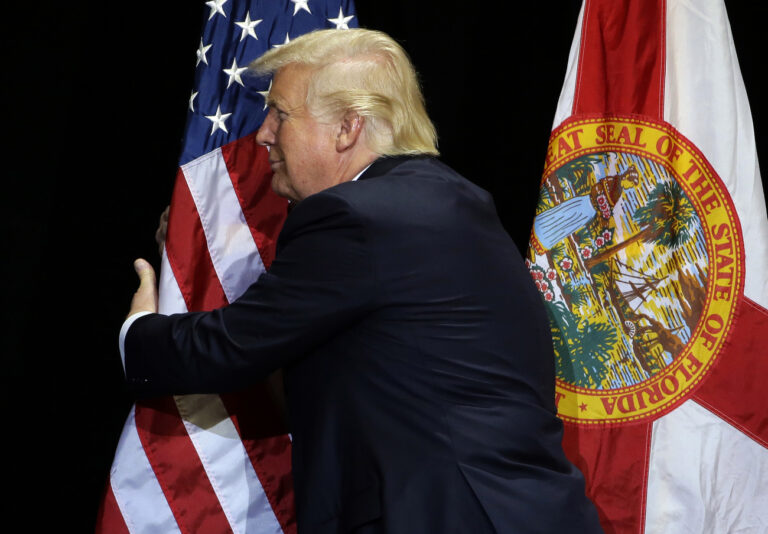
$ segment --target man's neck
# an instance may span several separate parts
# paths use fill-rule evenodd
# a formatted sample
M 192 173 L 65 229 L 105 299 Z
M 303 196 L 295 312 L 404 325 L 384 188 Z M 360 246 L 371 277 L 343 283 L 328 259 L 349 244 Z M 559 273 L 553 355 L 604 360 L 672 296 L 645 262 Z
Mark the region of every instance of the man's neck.
M 351 154 L 348 161 L 343 163 L 340 168 L 338 175 L 343 177 L 338 183 L 357 180 L 359 177 L 380 155 L 366 149 L 358 150 L 355 154 Z

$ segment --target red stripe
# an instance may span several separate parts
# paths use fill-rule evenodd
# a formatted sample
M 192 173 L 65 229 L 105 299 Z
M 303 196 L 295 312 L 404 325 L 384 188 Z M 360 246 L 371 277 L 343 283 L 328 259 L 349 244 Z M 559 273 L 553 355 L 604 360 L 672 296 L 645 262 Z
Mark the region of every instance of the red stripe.
M 768 330 L 768 310 L 744 296 L 736 316 L 730 339 L 702 385 L 698 388 L 693 396 L 694 400 L 737 428 L 765 447 L 768 447 L 768 397 L 765 393 L 765 379 L 768 375 L 768 352 L 765 347 L 765 335 Z
M 178 169 L 169 217 L 166 247 L 169 262 L 186 304 L 189 311 L 211 310 L 226 305 L 227 301 L 222 287 L 219 281 L 209 254 L 203 228 L 193 199 L 181 169 Z
M 605 426 L 591 427 L 566 423 L 563 443 L 564 449 L 570 460 L 581 470 L 585 477 L 587 495 L 596 505 L 605 534 L 642 534 L 644 529 L 648 467 L 650 448 L 651 424 L 637 424 L 611 427 Z
M 292 534 L 296 533 L 293 481 L 291 471 L 291 444 L 285 423 L 266 383 L 260 383 L 246 391 L 235 394 L 225 394 L 221 397 L 243 441 L 244 446 L 275 515 L 285 533 Z
M 265 267 L 268 268 L 274 257 L 277 237 L 287 214 L 287 201 L 274 193 L 271 188 L 271 178 L 272 174 L 268 161 L 268 153 L 266 148 L 256 144 L 254 133 L 221 147 L 222 155 L 228 170 L 233 186 Z
M 105 490 L 97 517 L 95 531 L 96 534 L 130 534 L 124 519 L 116 501 L 111 485 L 111 481 L 108 481 Z
M 665 20 L 666 0 L 586 0 L 584 12 L 578 74 L 574 97 L 573 114 L 601 113 L 632 113 L 662 120 L 665 58 Z
M 644 115 L 656 119 L 663 119 L 666 0 L 585 0 L 577 80 L 572 114 L 609 114 L 616 113 Z M 566 425 L 563 443 L 568 458 L 584 472 L 588 496 L 595 502 L 605 534 L 641 534 L 644 530 L 651 429 L 650 423 L 619 426 L 602 426 Z
M 176 405 L 171 396 L 136 402 L 135 420 L 140 440 L 181 531 L 186 534 L 215 533 L 228 533 L 232 531 L 210 482 L 184 426 Z

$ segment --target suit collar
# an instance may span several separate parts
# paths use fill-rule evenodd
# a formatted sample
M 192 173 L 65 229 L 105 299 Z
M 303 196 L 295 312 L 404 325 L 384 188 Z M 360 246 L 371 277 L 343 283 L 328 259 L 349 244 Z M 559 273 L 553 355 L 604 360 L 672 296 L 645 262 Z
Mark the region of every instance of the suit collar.
M 431 156 L 422 156 L 403 155 L 399 156 L 384 156 L 380 157 L 372 163 L 368 169 L 364 171 L 358 179 L 358 181 L 376 177 L 388 174 L 394 168 L 405 162 L 420 158 L 426 158 Z

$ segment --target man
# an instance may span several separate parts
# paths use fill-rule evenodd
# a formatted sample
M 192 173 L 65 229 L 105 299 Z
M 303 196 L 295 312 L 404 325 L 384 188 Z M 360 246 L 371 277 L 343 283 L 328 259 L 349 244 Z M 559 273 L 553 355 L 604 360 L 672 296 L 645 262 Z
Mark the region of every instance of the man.
M 305 533 L 410 533 L 488 532 L 599 533 L 596 511 L 585 497 L 582 475 L 566 460 L 560 447 L 561 424 L 555 415 L 553 355 L 546 316 L 517 250 L 499 223 L 490 196 L 436 160 L 435 131 L 425 111 L 414 71 L 404 51 L 387 35 L 367 30 L 329 31 L 310 33 L 264 55 L 252 67 L 259 73 L 274 73 L 268 116 L 256 138 L 270 149 L 274 191 L 295 202 L 280 236 L 277 254 L 269 271 L 231 305 L 211 312 L 157 316 L 154 274 L 142 259 L 136 265 L 141 281 L 124 328 L 124 365 L 129 382 L 143 395 L 220 392 L 243 387 L 280 367 L 284 368 L 293 447 L 293 467 L 299 531 Z

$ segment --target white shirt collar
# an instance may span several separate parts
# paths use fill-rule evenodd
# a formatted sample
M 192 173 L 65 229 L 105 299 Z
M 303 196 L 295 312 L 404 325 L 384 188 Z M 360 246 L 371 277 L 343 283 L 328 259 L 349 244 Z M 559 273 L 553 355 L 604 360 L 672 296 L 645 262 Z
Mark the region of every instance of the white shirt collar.
M 372 165 L 372 163 L 368 165 L 357 174 L 351 181 L 357 181 L 360 176 Z

